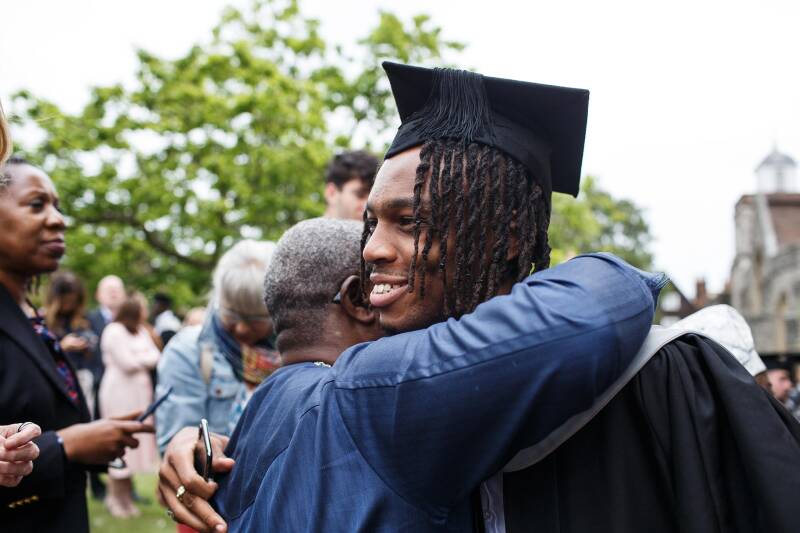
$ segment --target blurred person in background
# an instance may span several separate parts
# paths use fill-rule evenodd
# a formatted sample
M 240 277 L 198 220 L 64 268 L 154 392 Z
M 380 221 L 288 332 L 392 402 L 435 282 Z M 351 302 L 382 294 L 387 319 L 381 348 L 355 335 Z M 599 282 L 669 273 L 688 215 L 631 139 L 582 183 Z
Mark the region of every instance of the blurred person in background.
M 95 296 L 98 306 L 87 315 L 92 330 L 99 340 L 105 327 L 112 322 L 117 309 L 125 298 L 125 290 L 123 281 L 117 275 L 108 275 L 100 279 L 96 289 Z M 95 404 L 91 412 L 94 419 L 100 418 L 100 408 L 98 396 L 99 387 L 103 376 L 104 370 L 102 351 L 98 342 L 89 365 L 94 377 L 94 390 Z M 90 472 L 90 487 L 93 498 L 102 501 L 106 495 L 106 488 L 96 472 Z
M 39 448 L 31 441 L 41 435 L 41 429 L 37 424 L 29 423 L 18 423 L 0 427 L 0 487 L 14 487 L 18 485 L 24 476 L 30 473 L 33 467 L 33 460 L 38 457 Z M 12 146 L 10 132 L 0 103 L 0 169 L 2 168 L 11 152 Z
M 90 311 L 87 316 L 92 330 L 99 339 L 102 335 L 104 328 L 113 321 L 117 310 L 126 297 L 124 282 L 117 275 L 107 275 L 99 280 L 95 293 L 95 297 L 98 307 Z M 95 385 L 96 393 L 102 379 L 104 368 L 103 363 L 102 350 L 99 343 L 92 358 L 91 367 L 95 375 Z M 99 403 L 92 414 L 99 418 Z
M 29 302 L 27 295 L 34 277 L 55 271 L 65 251 L 64 236 L 66 224 L 59 207 L 59 198 L 52 181 L 42 170 L 19 158 L 11 158 L 0 173 L 0 412 L 10 420 L 27 420 L 36 422 L 41 427 L 41 435 L 33 439 L 39 451 L 28 474 L 14 488 L 0 487 L 0 507 L 2 511 L 2 531 L 16 531 L 81 533 L 89 531 L 85 486 L 87 469 L 104 470 L 107 463 L 123 454 L 126 446 L 132 447 L 139 444 L 133 434 L 153 431 L 152 426 L 134 420 L 138 413 L 127 413 L 119 419 L 106 419 L 90 422 L 91 418 L 74 369 L 44 320 Z M 25 427 L 22 432 L 27 438 L 38 431 Z M 17 438 L 10 437 L 5 444 L 18 445 Z
M 797 420 L 800 421 L 800 363 L 795 363 L 792 368 L 793 386 L 789 392 L 787 400 L 784 404 Z
M 767 362 L 767 375 L 769 383 L 769 389 L 773 396 L 800 422 L 800 390 L 799 385 L 792 381 L 791 363 L 773 359 Z
M 173 302 L 170 296 L 162 292 L 158 292 L 153 296 L 152 312 L 154 332 L 158 335 L 162 342 L 162 346 L 166 346 L 170 339 L 180 330 L 182 325 L 180 320 L 174 313 L 172 309 Z
M 113 321 L 117 310 L 126 297 L 124 282 L 117 275 L 107 275 L 98 282 L 95 294 L 98 307 L 89 312 L 88 318 L 93 332 L 100 338 L 106 326 Z M 95 388 L 99 389 L 104 370 L 101 346 L 98 344 L 91 363 L 92 369 L 95 374 Z M 99 403 L 94 412 L 94 417 L 99 417 Z
M 153 342 L 160 351 L 163 349 L 164 345 L 160 336 L 156 332 L 154 327 L 150 322 L 150 314 L 149 305 L 147 299 L 142 292 L 136 291 L 131 294 L 131 296 L 138 301 L 141 311 L 141 325 L 150 337 Z
M 772 395 L 780 402 L 785 404 L 789 398 L 790 393 L 793 387 L 788 368 L 780 362 L 771 360 L 767 362 L 767 375 L 770 385 Z
M 363 150 L 346 151 L 334 156 L 327 167 L 326 176 L 326 186 L 324 194 L 327 206 L 324 216 L 331 218 L 362 220 L 368 195 L 369 195 L 378 168 L 378 159 L 372 154 Z
M 189 310 L 183 320 L 182 327 L 188 327 L 193 326 L 202 325 L 205 319 L 206 313 L 206 308 L 202 307 L 196 307 Z
M 75 368 L 79 383 L 86 399 L 90 412 L 94 411 L 95 399 L 95 376 L 92 363 L 99 339 L 92 330 L 84 313 L 85 309 L 86 294 L 82 283 L 79 278 L 70 272 L 58 272 L 52 276 L 46 293 L 44 310 L 45 320 L 58 340 L 65 354 Z
M 118 416 L 124 413 L 145 410 L 153 400 L 153 388 L 150 372 L 157 364 L 160 352 L 144 325 L 145 315 L 140 297 L 133 295 L 121 304 L 113 322 L 106 327 L 101 338 L 101 345 L 106 370 L 99 392 L 102 416 Z M 120 519 L 140 514 L 133 501 L 132 488 L 132 475 L 141 472 L 153 472 L 158 460 L 154 437 L 149 435 L 141 438 L 137 448 L 127 450 L 124 456 L 125 468 L 109 468 L 109 492 L 106 498 L 106 506 L 112 515 Z
M 95 296 L 98 306 L 89 313 L 88 318 L 96 335 L 101 336 L 104 328 L 114 320 L 115 313 L 126 297 L 125 289 L 123 281 L 117 275 L 107 275 L 100 280 L 97 286 Z M 98 354 L 100 360 L 99 364 L 102 365 L 102 357 L 100 351 Z
M 275 247 L 273 242 L 245 240 L 236 244 L 221 257 L 213 275 L 212 298 L 203 325 L 183 328 L 168 344 L 158 365 L 157 396 L 163 395 L 170 386 L 174 391 L 159 409 L 156 419 L 157 443 L 162 452 L 176 432 L 187 426 L 197 427 L 202 418 L 208 419 L 210 431 L 224 435 L 230 435 L 254 387 L 279 366 L 279 358 L 274 344 L 272 323 L 263 300 L 263 280 Z

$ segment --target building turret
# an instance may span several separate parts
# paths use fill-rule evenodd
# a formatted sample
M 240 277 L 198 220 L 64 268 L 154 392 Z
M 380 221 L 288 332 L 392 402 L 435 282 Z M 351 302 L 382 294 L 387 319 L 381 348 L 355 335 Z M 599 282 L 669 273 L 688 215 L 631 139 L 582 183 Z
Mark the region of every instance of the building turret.
M 772 151 L 756 168 L 757 184 L 757 189 L 759 193 L 769 194 L 772 193 L 789 193 L 800 192 L 797 180 L 797 164 L 794 159 L 778 150 L 775 146 Z

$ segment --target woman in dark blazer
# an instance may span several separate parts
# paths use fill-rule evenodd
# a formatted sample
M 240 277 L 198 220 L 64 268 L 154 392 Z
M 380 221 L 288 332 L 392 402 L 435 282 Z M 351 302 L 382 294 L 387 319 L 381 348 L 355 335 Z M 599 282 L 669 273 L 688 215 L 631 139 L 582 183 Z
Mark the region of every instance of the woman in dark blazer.
M 20 422 L 4 426 L 0 425 L 0 487 L 16 487 L 23 477 L 32 471 L 32 462 L 38 455 L 39 451 L 37 446 L 31 440 L 41 435 L 41 430 L 37 425 L 30 423 L 24 424 Z M 11 141 L 9 128 L 0 103 L 0 168 L 3 166 L 11 151 Z
M 56 270 L 65 250 L 64 241 L 65 221 L 58 207 L 58 197 L 52 182 L 44 172 L 22 160 L 11 158 L 0 173 L 0 412 L 5 420 L 35 422 L 43 432 L 35 441 L 40 453 L 33 463 L 33 471 L 15 487 L 0 487 L 0 529 L 11 532 L 89 532 L 85 495 L 85 482 L 87 469 L 103 469 L 108 462 L 122 455 L 126 446 L 135 447 L 138 443 L 132 435 L 139 432 L 152 432 L 152 426 L 134 421 L 135 413 L 123 420 L 91 420 L 73 368 L 58 343 L 26 298 L 27 289 L 35 276 Z

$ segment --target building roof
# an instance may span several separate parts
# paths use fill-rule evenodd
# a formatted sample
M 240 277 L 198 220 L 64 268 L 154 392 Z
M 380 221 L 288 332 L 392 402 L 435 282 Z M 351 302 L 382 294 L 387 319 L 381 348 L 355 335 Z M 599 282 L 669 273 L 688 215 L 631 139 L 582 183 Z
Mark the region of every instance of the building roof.
M 756 173 L 765 167 L 792 166 L 797 166 L 794 159 L 788 155 L 778 151 L 776 147 L 771 152 L 756 168 Z
M 785 246 L 793 244 L 800 244 L 800 193 L 774 193 L 770 194 L 765 194 L 767 205 L 778 246 Z M 737 203 L 737 207 L 741 204 L 753 204 L 756 195 L 743 195 Z
M 800 194 L 796 193 L 777 193 L 767 195 L 767 199 L 772 220 L 779 247 L 783 246 L 800 243 Z

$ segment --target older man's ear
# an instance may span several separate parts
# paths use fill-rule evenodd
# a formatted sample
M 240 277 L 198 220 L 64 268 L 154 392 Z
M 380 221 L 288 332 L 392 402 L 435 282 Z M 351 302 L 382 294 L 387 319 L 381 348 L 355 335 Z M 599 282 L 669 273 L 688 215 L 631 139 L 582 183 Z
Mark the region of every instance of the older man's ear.
M 359 322 L 366 324 L 370 324 L 376 320 L 377 315 L 371 308 L 365 300 L 362 289 L 360 277 L 356 275 L 351 275 L 342 284 L 340 293 L 342 296 L 341 304 L 343 309 L 350 317 Z

